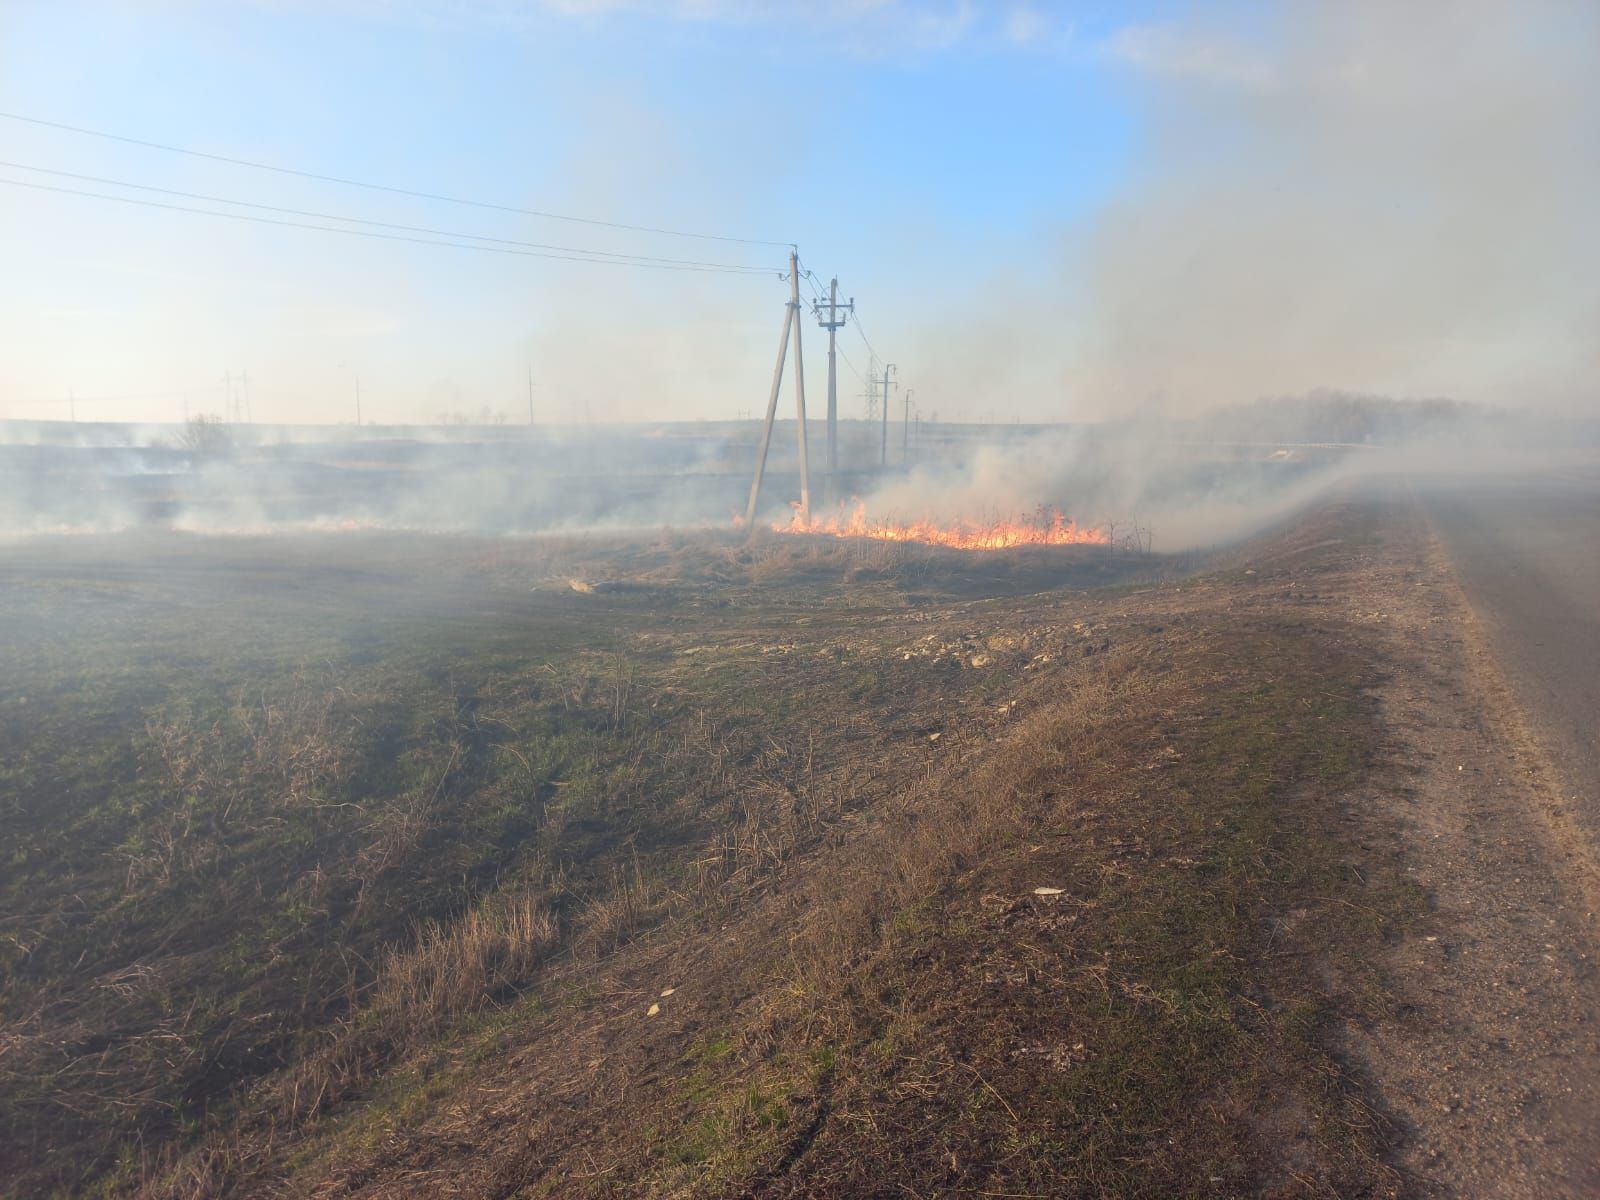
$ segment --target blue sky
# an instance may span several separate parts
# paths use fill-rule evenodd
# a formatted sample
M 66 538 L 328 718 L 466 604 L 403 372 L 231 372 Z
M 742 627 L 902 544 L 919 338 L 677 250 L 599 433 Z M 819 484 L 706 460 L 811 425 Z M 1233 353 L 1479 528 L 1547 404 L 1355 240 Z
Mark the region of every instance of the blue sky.
M 1487 95 L 1474 117 L 1520 112 L 1522 77 L 1579 81 L 1594 62 L 1560 48 L 1594 27 L 1562 4 L 1516 29 L 1557 34 L 1508 55 L 1504 13 L 1456 42 L 1384 5 L 988 4 L 958 0 L 823 0 L 807 6 L 732 0 L 257 0 L 6 0 L 0 4 L 0 110 L 325 174 L 633 224 L 799 243 L 805 264 L 858 299 L 864 328 L 928 411 L 952 418 L 1075 419 L 1191 394 L 1212 401 L 1323 385 L 1458 391 L 1464 380 L 1435 368 L 1446 345 L 1481 377 L 1553 350 L 1538 339 L 1484 343 L 1483 331 L 1512 309 L 1461 313 L 1424 282 L 1428 272 L 1452 286 L 1491 214 L 1462 211 L 1460 237 L 1397 281 L 1387 277 L 1476 176 L 1427 155 L 1455 132 L 1454 95 Z M 248 370 L 258 420 L 347 420 L 358 375 L 370 420 L 410 421 L 484 407 L 522 414 L 529 368 L 546 419 L 719 418 L 762 405 L 785 294 L 776 277 L 667 273 L 397 244 L 191 216 L 0 185 L 1 417 L 59 417 L 75 392 L 81 418 L 163 419 L 220 406 L 224 371 Z M 780 248 L 680 239 L 466 208 L 286 177 L 0 119 L 0 178 L 133 194 L 27 170 L 42 167 L 281 206 L 597 250 L 780 266 Z M 1593 196 L 1585 123 L 1550 141 L 1551 112 L 1565 120 L 1575 95 L 1551 93 L 1482 144 L 1491 178 L 1560 161 L 1580 160 L 1575 200 Z M 1537 274 L 1510 282 L 1554 299 L 1542 328 L 1578 329 L 1593 311 L 1593 292 Z M 1307 197 L 1347 194 L 1349 203 L 1251 207 L 1266 190 L 1304 188 Z M 1341 280 L 1341 288 L 1284 321 L 1310 293 L 1285 262 Z M 1407 196 L 1420 211 L 1373 242 L 1370 215 Z M 812 404 L 821 404 L 822 338 L 810 328 L 805 349 Z M 1569 383 L 1591 379 L 1594 364 L 1561 341 Z M 1404 299 L 1405 309 L 1355 321 L 1385 289 Z M 1408 94 L 1417 72 L 1442 81 L 1439 94 Z M 841 387 L 850 414 L 859 385 L 847 367 Z M 1548 273 L 1554 242 L 1524 256 Z M 853 333 L 843 343 L 856 369 L 868 363 Z M 1406 313 L 1434 314 L 1413 332 Z
M 839 6 L 803 22 L 740 7 L 473 6 L 18 3 L 5 7 L 0 105 L 5 111 L 312 171 L 625 222 L 799 243 L 805 262 L 860 300 L 864 328 L 891 358 L 909 299 L 949 301 L 1002 265 L 1030 273 L 1030 253 L 1063 222 L 1106 202 L 1137 134 L 1122 89 L 1092 44 L 1111 31 L 1103 15 L 1019 6 Z M 373 416 L 416 420 L 434 407 L 507 407 L 494 388 L 533 369 L 557 415 L 645 416 L 659 387 L 667 415 L 715 417 L 759 405 L 784 297 L 777 279 L 698 278 L 403 246 L 226 222 L 5 187 L 0 194 L 11 274 L 2 303 L 35 334 L 8 367 L 0 410 L 16 416 L 51 416 L 73 388 L 83 416 L 171 417 L 180 392 L 200 407 L 225 370 L 252 369 L 259 415 L 317 419 L 342 363 L 364 374 Z M 0 159 L 294 207 L 587 247 L 781 265 L 782 250 L 618 233 L 308 183 L 6 121 L 0 124 Z M 614 317 L 636 326 L 637 355 L 597 332 Z M 589 364 L 564 341 L 588 337 L 611 361 Z M 107 191 L 12 168 L 5 177 Z M 868 368 L 860 342 L 848 342 L 853 362 Z M 699 348 L 662 352 L 678 336 Z

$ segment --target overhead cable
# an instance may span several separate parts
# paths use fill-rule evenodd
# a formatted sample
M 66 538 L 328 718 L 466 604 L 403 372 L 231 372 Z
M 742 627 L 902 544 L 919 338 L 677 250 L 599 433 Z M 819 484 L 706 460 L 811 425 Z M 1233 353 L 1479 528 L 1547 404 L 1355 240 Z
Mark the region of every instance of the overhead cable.
M 304 210 L 218 196 L 184 191 L 117 179 L 83 174 L 0 160 L 0 168 L 19 169 L 64 178 L 137 190 L 187 199 L 231 205 L 293 216 L 338 221 L 431 236 L 475 241 L 547 251 L 679 266 L 689 266 L 769 273 L 773 268 L 753 265 L 707 262 L 549 244 L 374 220 L 312 210 Z
M 790 246 L 790 242 L 693 232 L 564 214 L 387 185 L 286 167 L 181 147 L 9 112 L 0 112 L 0 118 L 127 144 L 301 178 L 422 199 L 601 227 L 661 235 L 753 245 Z
M 563 253 L 473 242 L 456 241 L 325 225 L 209 209 L 63 187 L 28 181 L 0 178 L 0 184 L 196 215 L 405 243 L 438 246 L 536 258 L 663 270 L 672 270 L 708 273 L 782 275 L 780 269 L 740 266 L 694 265 L 686 262 L 654 261 L 598 257 L 588 250 Z

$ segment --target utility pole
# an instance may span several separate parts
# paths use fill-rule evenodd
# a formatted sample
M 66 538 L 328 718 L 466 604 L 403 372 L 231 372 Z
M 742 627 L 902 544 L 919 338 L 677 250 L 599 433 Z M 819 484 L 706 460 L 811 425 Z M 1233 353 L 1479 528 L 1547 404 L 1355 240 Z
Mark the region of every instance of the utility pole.
M 768 454 L 791 330 L 795 341 L 795 388 L 796 392 L 800 481 L 800 511 L 802 518 L 809 518 L 809 488 L 805 402 L 800 326 L 797 252 L 792 246 L 789 272 L 790 296 L 786 308 L 761 442 L 745 517 L 746 532 L 753 533 L 761 486 Z
M 827 461 L 825 485 L 825 503 L 832 504 L 836 499 L 836 478 L 838 470 L 837 435 L 837 400 L 836 331 L 845 324 L 847 312 L 853 312 L 853 298 L 843 305 L 837 300 L 838 282 L 836 276 L 831 281 L 825 319 L 820 301 L 813 306 L 819 325 L 829 332 L 827 414 Z
M 904 460 L 909 461 L 911 399 L 915 389 L 907 388 L 903 394 L 903 442 L 902 451 Z
M 794 329 L 795 356 L 794 363 L 797 412 L 798 456 L 800 495 L 800 515 L 803 521 L 809 521 L 810 505 L 807 420 L 804 383 L 797 251 L 791 247 L 790 304 Z
M 253 417 L 250 405 L 247 370 L 242 369 L 240 379 L 240 393 L 243 419 L 245 423 L 253 423 Z
M 889 391 L 891 384 L 891 375 L 896 369 L 896 364 L 888 363 L 884 368 L 882 379 L 883 390 L 881 412 L 882 423 L 881 432 L 880 467 L 887 467 L 887 443 L 888 431 Z

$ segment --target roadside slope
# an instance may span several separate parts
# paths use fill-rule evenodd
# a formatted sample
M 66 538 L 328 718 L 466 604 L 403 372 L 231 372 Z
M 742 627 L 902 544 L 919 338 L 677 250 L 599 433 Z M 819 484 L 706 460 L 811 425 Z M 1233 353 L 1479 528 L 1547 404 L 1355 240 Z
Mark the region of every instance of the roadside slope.
M 782 753 L 742 785 L 745 803 L 723 833 L 659 875 L 657 919 L 613 945 L 581 944 L 537 973 L 519 997 L 288 1126 L 246 1096 L 240 1119 L 145 1189 L 151 1196 L 209 1194 L 224 1186 L 297 1195 L 881 1195 L 885 1189 L 1043 1196 L 1395 1195 L 1402 1181 L 1388 1161 L 1392 1131 L 1365 1076 L 1340 1053 L 1346 1026 L 1392 1021 L 1395 1008 L 1376 964 L 1424 905 L 1382 840 L 1362 845 L 1351 804 L 1382 770 L 1377 657 L 1338 596 L 1379 536 L 1373 515 L 1333 511 L 1306 522 L 1270 546 L 1284 565 L 1121 593 L 1063 593 L 920 610 L 852 626 L 852 675 L 961 680 L 972 704 L 934 686 L 887 715 L 879 694 L 834 693 L 835 713 L 874 732 L 859 758 L 838 759 L 820 737 L 798 746 L 779 723 L 767 730 Z M 670 684 L 708 707 L 762 661 L 753 645 L 704 673 L 675 673 Z M 786 653 L 813 662 L 826 635 L 795 626 Z
M 16 892 L 21 920 L 0 1087 L 22 1194 L 369 1196 L 867 1196 L 899 1191 L 1040 1196 L 1587 1195 L 1596 1053 L 1580 840 L 1561 836 L 1559 799 L 1473 646 L 1449 572 L 1414 506 L 1333 502 L 1204 576 L 1161 584 L 990 599 L 928 598 L 932 564 L 908 564 L 919 595 L 898 597 L 895 561 L 790 541 L 712 558 L 702 546 L 666 546 L 655 584 L 527 592 L 528 564 L 494 546 L 478 608 L 452 603 L 369 630 L 360 590 L 321 594 L 329 675 L 307 671 L 302 616 L 253 621 L 239 657 L 151 678 L 168 645 L 207 650 L 167 603 L 115 603 L 68 577 L 12 585 L 44 618 L 67 602 L 116 618 L 91 639 L 18 653 L 10 703 L 29 754 L 11 760 L 19 811 L 35 818 Z M 27 880 L 63 880 L 91 902 L 70 922 Z M 133 681 L 144 689 L 84 726 L 82 700 Z M 112 802 L 128 755 L 139 765 L 137 803 Z M 81 835 L 62 840 L 53 794 Z

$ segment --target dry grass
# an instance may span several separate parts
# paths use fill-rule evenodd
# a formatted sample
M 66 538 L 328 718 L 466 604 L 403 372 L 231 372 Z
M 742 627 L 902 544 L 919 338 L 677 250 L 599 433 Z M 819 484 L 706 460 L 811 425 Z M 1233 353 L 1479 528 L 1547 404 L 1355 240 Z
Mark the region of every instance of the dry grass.
M 381 1065 L 398 1055 L 424 1046 L 460 1019 L 510 1001 L 560 942 L 559 924 L 546 905 L 534 896 L 497 893 L 453 922 L 429 922 L 419 927 L 409 945 L 394 947 L 350 1012 L 328 1032 L 323 1045 L 259 1088 L 239 1120 L 209 1133 L 200 1143 L 180 1154 L 171 1150 L 142 1159 L 129 1179 L 134 1194 L 153 1200 L 199 1200 L 226 1195 L 302 1127 L 361 1087 Z
M 457 1018 L 503 998 L 528 979 L 535 966 L 559 943 L 559 925 L 546 906 L 534 897 L 497 894 L 449 925 L 433 922 L 422 927 L 412 948 L 393 954 L 378 975 L 365 1010 L 399 1040 L 417 1041 L 439 1030 Z
M 814 1006 L 820 990 L 836 987 L 840 967 L 878 940 L 888 918 L 918 904 L 1036 824 L 1042 799 L 1047 802 L 1112 751 L 1119 735 L 1118 725 L 1149 711 L 1144 680 L 1119 690 L 1116 665 L 1109 665 L 1053 694 L 1042 695 L 1037 687 L 1029 697 L 1033 712 L 1009 718 L 1000 742 L 977 753 L 972 766 L 900 791 L 879 808 L 871 833 L 848 844 L 833 868 L 838 878 L 825 904 L 808 916 L 791 960 L 796 971 L 790 985 L 803 1006 Z
M 1371 730 L 1358 663 L 1295 626 L 1211 621 L 1165 629 L 1126 629 L 1111 650 L 1034 677 L 915 748 L 877 790 L 865 760 L 837 764 L 870 794 L 852 793 L 813 762 L 795 765 L 789 787 L 753 788 L 694 866 L 699 889 L 677 900 L 653 935 L 582 963 L 541 989 L 552 1013 L 497 1027 L 492 1058 L 467 1044 L 429 1094 L 486 1088 L 530 1124 L 512 1140 L 472 1106 L 410 1117 L 377 1148 L 332 1150 L 294 1179 L 359 1181 L 362 1194 L 427 1195 L 442 1177 L 467 1194 L 550 1188 L 561 1194 L 609 1195 L 619 1182 L 641 1195 L 878 1195 L 887 1178 L 919 1193 L 1151 1195 L 1232 1194 L 1392 1194 L 1395 1180 L 1382 1161 L 1384 1130 L 1324 1040 L 1337 1007 L 1382 1004 L 1381 993 L 1331 991 L 1301 967 L 1312 952 L 1334 978 L 1358 979 L 1375 938 L 1413 901 L 1368 862 L 1360 885 L 1346 868 L 1335 797 L 1359 774 Z M 675 986 L 655 1018 L 642 1011 L 665 983 Z M 445 1146 L 475 1148 L 440 1168 Z
M 179 1121 L 144 1120 L 145 1148 L 83 1177 L 110 1191 L 186 1200 L 234 1194 L 414 1194 L 865 1195 L 890 1178 L 917 1192 L 1140 1195 L 1226 1170 L 1230 1188 L 1294 1194 L 1282 1171 L 1382 1195 L 1381 1134 L 1321 1037 L 1334 997 L 1272 955 L 1316 949 L 1342 979 L 1382 926 L 1356 928 L 1326 914 L 1399 910 L 1370 887 L 1353 900 L 1331 807 L 1373 733 L 1359 694 L 1364 666 L 1334 631 L 1241 620 L 1215 601 L 1060 596 L 911 610 L 821 600 L 855 568 L 914 579 L 920 550 L 792 541 L 718 546 L 661 538 L 661 570 L 720 571 L 759 592 L 818 576 L 775 609 L 710 588 L 672 601 L 620 591 L 496 594 L 487 618 L 401 627 L 379 646 L 395 665 L 342 691 L 305 682 L 146 710 L 140 894 L 194 922 L 193 896 L 221 896 L 262 924 L 226 952 L 285 956 L 279 969 L 200 980 L 194 969 L 230 961 L 199 936 L 227 924 L 182 924 L 187 966 L 143 953 L 103 971 L 95 986 L 149 1070 L 104 1075 L 119 1100 L 160 1105 L 161 1063 L 204 1061 L 229 1039 L 275 1029 L 277 1063 L 235 1079 Z M 22 1008 L 5 1012 L 10 1047 L 41 1071 L 49 1053 L 81 1053 L 94 1025 Z M 235 1006 L 207 1027 L 129 1018 L 178 996 Z M 281 881 L 266 910 L 236 879 Z M 84 1092 L 85 1129 L 107 1110 Z

